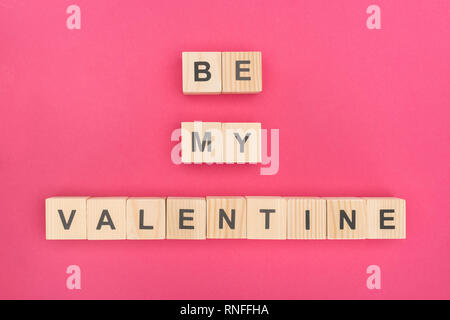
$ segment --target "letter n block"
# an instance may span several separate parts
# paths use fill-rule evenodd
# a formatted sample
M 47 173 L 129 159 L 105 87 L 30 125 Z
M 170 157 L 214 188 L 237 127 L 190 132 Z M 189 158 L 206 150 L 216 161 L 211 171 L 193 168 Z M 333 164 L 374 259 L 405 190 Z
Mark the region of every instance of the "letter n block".
M 207 237 L 213 239 L 246 239 L 246 229 L 247 225 L 246 222 L 246 199 L 243 197 L 207 197 Z
M 181 198 L 169 197 L 167 200 L 167 230 L 166 239 L 206 239 L 206 198 Z
M 183 92 L 185 94 L 220 94 L 222 90 L 221 52 L 182 52 Z
M 54 197 L 46 199 L 46 240 L 71 240 L 86 239 L 87 237 L 86 212 L 87 201 L 88 197 Z
M 165 198 L 127 198 L 127 239 L 138 239 L 142 240 L 153 239 L 165 239 L 166 223 L 166 202 Z
M 286 239 L 287 233 L 286 200 L 280 197 L 247 197 L 247 239 Z
M 87 199 L 87 234 L 88 240 L 119 240 L 126 239 L 126 207 L 127 197 L 95 197 Z
M 223 163 L 224 137 L 223 139 L 222 126 L 220 122 L 206 122 L 196 121 L 194 122 L 182 122 L 181 127 L 182 131 L 181 135 L 182 159 L 182 163 L 188 164 L 193 163 L 199 164 L 202 163 Z
M 398 198 L 387 198 L 365 198 L 367 202 L 368 228 L 368 239 L 406 239 L 406 201 Z
M 362 198 L 326 198 L 327 204 L 327 239 L 367 239 L 367 202 Z
M 262 91 L 262 71 L 261 52 L 222 52 L 222 93 L 258 93 Z
M 293 197 L 291 198 L 286 198 L 287 204 L 287 222 L 288 230 L 287 239 L 310 239 L 312 240 L 327 239 L 327 223 L 326 200 L 314 197 Z
M 222 129 L 225 143 L 224 152 L 224 159 L 226 163 L 261 163 L 261 123 L 222 123 Z

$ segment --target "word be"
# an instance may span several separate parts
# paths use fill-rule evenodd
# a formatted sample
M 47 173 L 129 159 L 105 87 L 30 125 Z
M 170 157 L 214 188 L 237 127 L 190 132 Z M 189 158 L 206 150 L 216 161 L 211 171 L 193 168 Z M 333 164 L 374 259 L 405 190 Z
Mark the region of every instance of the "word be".
M 182 163 L 188 164 L 193 163 L 243 163 L 261 163 L 261 123 L 235 123 L 203 122 L 198 121 L 194 122 L 183 122 L 181 125 L 181 143 Z
M 231 197 L 183 198 L 138 198 L 116 197 L 101 198 L 93 197 L 54 197 L 46 199 L 46 239 L 77 239 L 100 240 L 129 239 L 306 239 L 406 239 L 406 223 L 405 200 L 397 198 L 321 198 L 299 197 Z
M 261 52 L 182 52 L 183 82 L 183 94 L 209 94 L 232 93 L 257 93 L 262 91 L 262 75 Z

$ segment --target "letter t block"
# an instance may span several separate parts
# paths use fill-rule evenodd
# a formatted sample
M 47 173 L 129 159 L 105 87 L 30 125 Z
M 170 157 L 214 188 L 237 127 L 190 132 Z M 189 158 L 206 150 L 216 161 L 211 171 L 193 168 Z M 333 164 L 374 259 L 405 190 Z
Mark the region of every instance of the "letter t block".
M 222 90 L 221 52 L 182 52 L 183 88 L 183 94 L 220 94 Z

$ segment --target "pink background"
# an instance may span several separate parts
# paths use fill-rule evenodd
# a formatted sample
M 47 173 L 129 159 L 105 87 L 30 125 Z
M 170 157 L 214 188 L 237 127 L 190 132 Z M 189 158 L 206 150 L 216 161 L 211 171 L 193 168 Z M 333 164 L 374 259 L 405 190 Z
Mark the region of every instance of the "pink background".
M 0 213 L 0 298 L 115 298 L 176 299 L 427 298 L 450 298 L 449 141 L 449 74 L 449 1 L 249 1 L 82 1 L 48 1 L 0 0 Z M 225 195 L 397 196 L 407 199 L 407 240 L 385 241 L 103 241 L 45 241 L 44 198 L 56 195 L 200 196 Z M 176 143 L 170 141 L 171 132 L 183 121 L 193 120 L 233 122 L 258 121 L 267 129 L 280 129 L 280 171 L 272 176 L 259 175 L 260 166 L 240 165 L 173 165 L 169 154 Z M 256 95 L 184 96 L 181 91 L 181 51 L 263 51 L 263 93 Z M 366 289 L 366 268 L 374 263 L 382 269 L 382 291 Z M 81 31 L 66 29 L 66 7 L 71 4 L 80 5 L 82 13 Z M 66 268 L 73 263 L 82 269 L 82 289 L 71 291 L 66 288 Z M 375 3 L 381 7 L 382 30 L 368 30 L 366 8 Z

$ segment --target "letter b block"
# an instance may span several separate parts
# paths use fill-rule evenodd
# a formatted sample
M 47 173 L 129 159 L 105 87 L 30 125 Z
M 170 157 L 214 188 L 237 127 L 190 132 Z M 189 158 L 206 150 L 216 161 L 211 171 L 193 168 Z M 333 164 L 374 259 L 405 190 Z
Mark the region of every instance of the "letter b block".
M 222 90 L 221 52 L 182 52 L 183 86 L 183 94 L 220 94 Z

